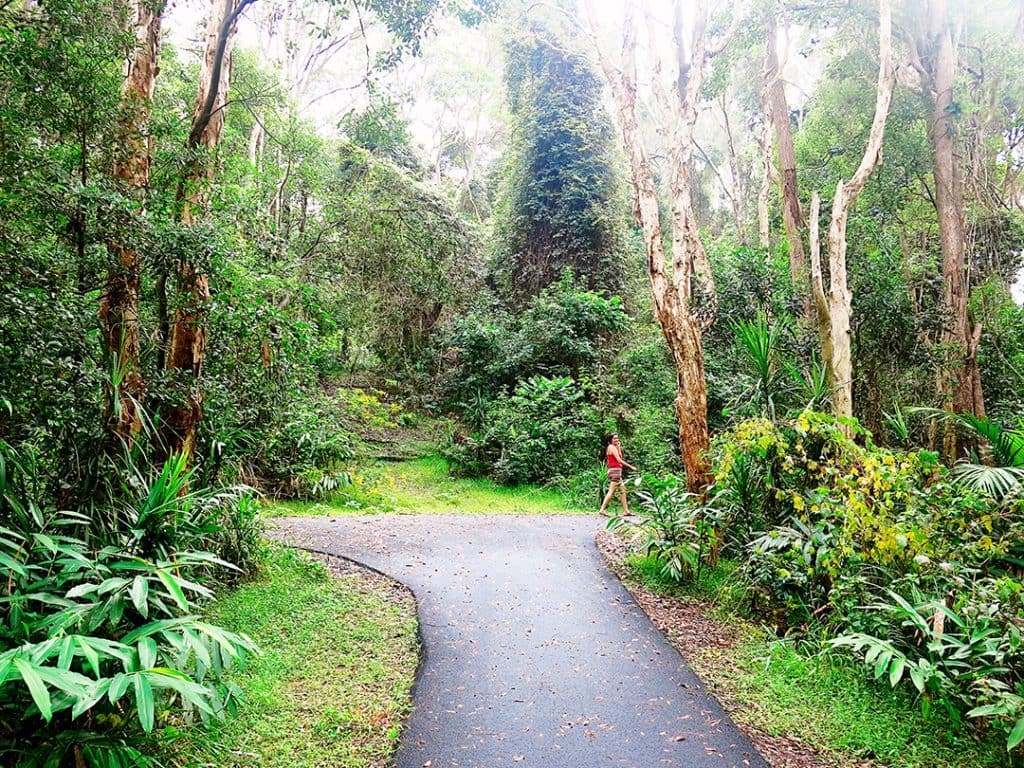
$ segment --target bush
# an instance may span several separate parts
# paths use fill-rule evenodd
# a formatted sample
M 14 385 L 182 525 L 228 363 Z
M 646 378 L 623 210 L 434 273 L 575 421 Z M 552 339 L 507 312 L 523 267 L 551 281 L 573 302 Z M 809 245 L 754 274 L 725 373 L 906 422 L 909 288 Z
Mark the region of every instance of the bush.
M 197 604 L 212 594 L 195 580 L 213 569 L 238 569 L 210 552 L 173 548 L 176 537 L 187 539 L 180 526 L 165 538 L 154 538 L 154 532 L 169 521 L 187 522 L 186 509 L 170 501 L 177 482 L 186 477 L 171 463 L 143 495 L 146 500 L 132 520 L 136 525 L 95 544 L 86 543 L 91 521 L 82 513 L 46 510 L 17 493 L 17 485 L 8 482 L 10 465 L 0 457 L 0 577 L 7 587 L 0 614 L 0 719 L 6 726 L 0 733 L 0 763 L 18 766 L 148 766 L 145 738 L 162 722 L 223 717 L 235 710 L 237 690 L 226 682 L 224 671 L 256 649 L 247 638 L 202 621 L 195 615 Z
M 719 438 L 714 447 L 716 477 L 712 502 L 725 522 L 729 546 L 743 557 L 738 573 L 747 586 L 749 607 L 783 631 L 814 626 L 834 636 L 830 645 L 861 657 L 875 678 L 916 689 L 923 707 L 942 706 L 955 723 L 966 717 L 986 720 L 1006 731 L 1010 750 L 1019 750 L 1024 737 L 1024 611 L 1018 556 L 1024 536 L 1023 502 L 1016 497 L 996 498 L 959 481 L 957 472 L 943 469 L 932 452 L 896 452 L 876 447 L 866 433 L 854 427 L 855 439 L 847 438 L 833 417 L 807 412 L 785 425 L 761 420 L 746 421 Z
M 608 525 L 613 528 L 628 530 L 631 537 L 639 543 L 645 554 L 659 564 L 662 576 L 676 582 L 693 580 L 699 573 L 701 566 L 711 558 L 717 549 L 717 540 L 712 520 L 708 516 L 708 511 L 696 496 L 686 491 L 686 480 L 674 477 L 664 481 L 648 481 L 647 486 L 638 493 L 641 511 L 634 523 L 628 525 L 623 517 L 613 517 Z
M 482 431 L 466 436 L 455 435 L 443 451 L 461 473 L 476 473 L 486 469 L 496 481 L 507 484 L 542 482 L 571 477 L 593 467 L 600 457 L 604 426 L 592 408 L 585 403 L 583 390 L 570 378 L 547 378 L 538 376 L 520 383 L 513 394 L 495 401 L 487 409 L 487 425 Z

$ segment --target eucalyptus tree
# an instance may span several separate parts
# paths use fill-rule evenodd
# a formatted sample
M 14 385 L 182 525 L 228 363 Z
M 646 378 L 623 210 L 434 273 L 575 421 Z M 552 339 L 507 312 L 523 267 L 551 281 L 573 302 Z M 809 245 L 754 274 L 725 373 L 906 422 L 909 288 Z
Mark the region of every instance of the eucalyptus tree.
M 823 357 L 832 391 L 832 410 L 838 417 L 853 418 L 853 370 L 851 330 L 852 294 L 847 281 L 847 226 L 851 208 L 881 160 L 883 138 L 895 81 L 895 68 L 892 57 L 892 14 L 890 0 L 879 0 L 879 64 L 874 115 L 866 148 L 859 165 L 850 179 L 838 181 L 832 201 L 827 243 L 829 266 L 829 290 L 825 291 L 820 250 L 819 223 L 820 199 L 816 190 L 813 194 L 810 213 L 811 269 L 812 291 L 816 305 Z
M 937 391 L 949 411 L 984 417 L 985 409 L 977 358 L 982 328 L 971 321 L 968 308 L 969 288 L 966 260 L 967 235 L 963 177 L 957 144 L 958 132 L 958 112 L 955 91 L 957 85 L 960 37 L 963 22 L 945 0 L 930 0 L 912 13 L 904 35 L 909 53 L 908 61 L 918 81 L 907 78 L 922 98 L 932 159 L 933 199 L 939 226 L 944 286 L 942 301 L 946 316 L 943 327 Z M 951 425 L 945 431 L 943 453 L 950 462 L 957 457 L 957 432 Z
M 112 430 L 124 441 L 130 442 L 143 429 L 141 412 L 145 389 L 141 362 L 140 293 L 142 256 L 138 248 L 118 237 L 112 237 L 107 245 L 117 264 L 110 269 L 100 307 L 100 318 L 106 342 L 106 351 L 115 373 L 109 394 Z M 142 213 L 149 183 L 151 152 L 148 128 L 157 73 L 161 26 L 164 3 L 129 0 L 126 19 L 133 36 L 124 64 L 125 74 L 118 120 L 118 154 L 113 165 L 113 176 L 125 194 L 135 198 Z
M 666 254 L 658 196 L 648 147 L 641 126 L 641 106 L 638 101 L 638 36 L 636 5 L 628 5 L 621 27 L 621 56 L 613 55 L 604 41 L 592 3 L 587 3 L 591 41 L 610 86 L 626 151 L 629 158 L 634 199 L 634 215 L 643 232 L 655 314 L 671 352 L 677 375 L 676 413 L 682 456 L 690 491 L 703 492 L 710 482 L 707 394 L 702 333 L 715 315 L 715 285 L 694 207 L 691 171 L 696 120 L 705 108 L 702 93 L 707 65 L 727 46 L 741 18 L 740 4 L 734 5 L 732 19 L 725 31 L 715 36 L 710 27 L 710 3 L 700 2 L 691 7 L 678 1 L 673 4 L 668 47 L 672 55 L 665 75 L 658 31 L 665 23 L 656 19 L 657 7 L 648 1 L 644 7 L 650 44 L 646 51 L 650 71 L 646 74 L 654 86 L 659 130 L 666 139 L 671 191 L 671 253 Z

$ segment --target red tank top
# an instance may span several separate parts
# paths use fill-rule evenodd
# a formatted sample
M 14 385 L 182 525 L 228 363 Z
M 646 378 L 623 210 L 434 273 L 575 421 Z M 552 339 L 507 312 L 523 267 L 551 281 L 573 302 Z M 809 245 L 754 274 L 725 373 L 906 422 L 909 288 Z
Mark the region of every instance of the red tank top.
M 622 464 L 618 457 L 617 452 L 608 450 L 606 454 L 607 462 L 608 469 L 622 468 Z

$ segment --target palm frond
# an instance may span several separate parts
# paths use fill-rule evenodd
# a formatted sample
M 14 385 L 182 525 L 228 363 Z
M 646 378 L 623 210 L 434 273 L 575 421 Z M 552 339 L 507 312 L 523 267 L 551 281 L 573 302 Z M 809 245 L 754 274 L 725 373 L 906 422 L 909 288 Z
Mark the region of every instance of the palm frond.
M 998 500 L 1019 492 L 1024 488 L 1024 467 L 999 467 L 968 463 L 959 463 L 953 470 L 953 477 L 960 483 L 977 491 L 985 493 Z

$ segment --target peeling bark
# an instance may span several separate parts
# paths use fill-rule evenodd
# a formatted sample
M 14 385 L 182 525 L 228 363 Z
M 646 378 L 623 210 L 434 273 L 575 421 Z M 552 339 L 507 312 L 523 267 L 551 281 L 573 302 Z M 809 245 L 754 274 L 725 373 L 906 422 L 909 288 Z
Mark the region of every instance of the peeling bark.
M 812 213 L 811 250 L 813 260 L 812 284 L 817 309 L 823 356 L 832 393 L 832 410 L 837 417 L 851 419 L 853 415 L 853 377 L 850 322 L 852 311 L 852 294 L 847 284 L 846 231 L 850 210 L 871 175 L 880 162 L 886 121 L 893 94 L 895 75 L 891 52 L 891 0 L 879 0 L 879 71 L 877 83 L 875 112 L 866 149 L 857 170 L 849 181 L 839 181 L 833 198 L 827 240 L 830 275 L 829 289 L 826 296 L 821 275 L 820 252 L 817 218 Z M 814 208 L 820 205 L 815 194 Z
M 984 416 L 985 409 L 977 358 L 981 327 L 972 324 L 968 308 L 969 288 L 966 261 L 965 201 L 962 186 L 962 169 L 957 147 L 956 105 L 953 100 L 958 66 L 957 52 L 959 31 L 954 25 L 946 0 L 930 0 L 926 8 L 927 18 L 921 20 L 918 35 L 908 39 L 914 65 L 921 80 L 921 94 L 929 113 L 927 132 L 931 149 L 933 178 L 935 182 L 934 202 L 939 226 L 944 284 L 943 303 L 945 318 L 941 340 L 941 358 L 937 387 L 939 396 L 946 410 Z M 958 457 L 958 436 L 951 422 L 943 435 L 942 451 L 946 460 L 953 463 Z
M 189 165 L 179 184 L 177 196 L 180 221 L 186 225 L 194 224 L 204 213 L 208 200 L 208 192 L 216 170 L 215 155 L 224 123 L 224 113 L 230 81 L 230 48 L 237 16 L 253 0 L 212 0 L 206 35 L 206 47 L 196 104 L 186 148 L 191 155 Z M 169 453 L 180 452 L 190 456 L 194 452 L 197 428 L 203 414 L 201 380 L 206 347 L 207 306 L 210 299 L 208 276 L 190 259 L 184 256 L 177 266 L 177 285 L 183 299 L 175 311 L 167 340 L 165 366 L 178 390 L 177 399 L 164 411 L 161 426 L 162 448 Z
M 793 286 L 804 302 L 806 314 L 810 314 L 810 304 L 807 299 L 807 263 L 802 236 L 802 231 L 805 225 L 800 207 L 795 152 L 788 107 L 777 49 L 777 29 L 773 15 L 769 15 L 765 42 L 764 87 L 767 95 L 768 117 L 774 129 L 778 156 L 778 179 L 780 187 L 784 228 L 789 244 L 790 275 Z
M 132 442 L 142 429 L 141 405 L 146 393 L 140 364 L 141 337 L 139 313 L 139 300 L 141 277 L 141 255 L 134 246 L 114 237 L 106 244 L 117 265 L 110 270 L 99 309 L 100 321 L 108 357 L 116 363 L 117 379 L 107 394 L 110 431 L 126 443 Z M 143 0 L 132 0 L 129 6 L 129 19 L 134 29 L 134 47 L 125 62 L 120 114 L 118 119 L 119 153 L 113 167 L 113 175 L 124 194 L 142 198 L 149 183 L 151 152 L 148 126 L 157 73 L 163 3 L 148 3 Z M 144 201 L 140 200 L 140 210 L 144 210 Z
M 707 417 L 707 393 L 701 332 L 714 316 L 716 296 L 708 258 L 700 237 L 692 200 L 691 168 L 694 130 L 698 115 L 705 64 L 725 46 L 739 19 L 735 16 L 728 32 L 711 42 L 706 31 L 708 8 L 706 2 L 698 5 L 690 39 L 684 39 L 682 3 L 675 3 L 673 87 L 668 89 L 663 81 L 660 61 L 654 56 L 652 64 L 656 93 L 669 142 L 668 155 L 670 168 L 672 265 L 669 272 L 653 172 L 638 115 L 635 8 L 627 7 L 620 63 L 615 63 L 593 35 L 601 67 L 611 87 L 624 145 L 630 164 L 635 218 L 643 231 L 654 311 L 673 358 L 677 376 L 676 413 L 682 457 L 690 491 L 702 494 L 711 482 Z M 597 15 L 590 6 L 591 28 Z

